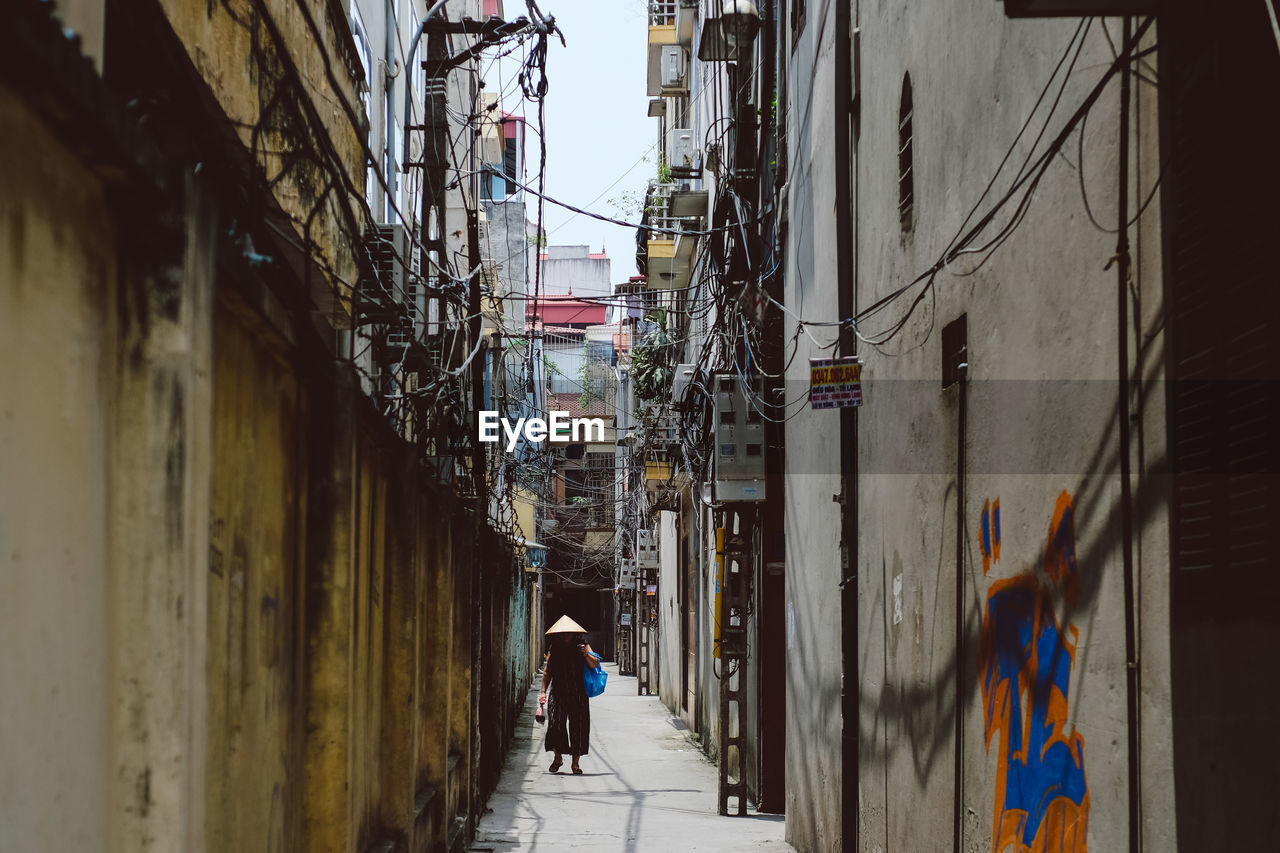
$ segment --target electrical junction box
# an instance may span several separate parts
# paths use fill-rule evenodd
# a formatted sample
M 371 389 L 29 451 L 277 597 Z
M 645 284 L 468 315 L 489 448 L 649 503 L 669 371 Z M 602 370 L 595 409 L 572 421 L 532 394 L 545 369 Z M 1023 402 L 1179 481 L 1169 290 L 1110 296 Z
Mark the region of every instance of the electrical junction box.
M 664 94 L 671 94 L 686 90 L 687 64 L 685 49 L 678 45 L 663 45 L 660 60 L 660 84 Z
M 659 551 L 657 538 L 649 529 L 639 529 L 636 535 L 636 564 L 643 569 L 659 569 Z
M 636 560 L 623 558 L 620 563 L 620 575 L 619 582 L 621 587 L 626 588 L 633 588 L 638 577 Z
M 713 378 L 715 402 L 714 423 L 715 442 L 713 468 L 714 499 L 718 502 L 757 502 L 765 500 L 766 454 L 763 417 L 758 406 L 763 405 L 760 383 L 746 389 L 736 374 L 719 374 Z

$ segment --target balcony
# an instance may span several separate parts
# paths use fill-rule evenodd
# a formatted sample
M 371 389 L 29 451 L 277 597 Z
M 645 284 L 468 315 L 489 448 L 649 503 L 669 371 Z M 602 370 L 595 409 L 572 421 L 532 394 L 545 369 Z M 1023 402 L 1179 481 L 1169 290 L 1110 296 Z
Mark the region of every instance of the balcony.
M 696 5 L 692 10 L 678 0 L 650 0 L 648 35 L 647 91 L 650 96 L 670 96 L 688 93 L 689 61 L 689 48 L 692 41 L 693 17 L 696 13 Z
M 681 290 L 689 286 L 698 239 L 696 235 L 676 232 L 700 230 L 706 210 L 708 196 L 706 190 L 688 190 L 676 183 L 653 183 L 650 190 L 648 207 L 650 224 L 663 230 L 649 233 L 647 243 L 647 282 L 650 289 L 665 290 Z
M 675 26 L 678 13 L 679 0 L 649 0 L 649 26 Z
M 645 477 L 646 483 L 652 488 L 656 488 L 659 484 L 664 484 L 671 479 L 672 473 L 672 467 L 669 462 L 659 461 L 645 461 Z

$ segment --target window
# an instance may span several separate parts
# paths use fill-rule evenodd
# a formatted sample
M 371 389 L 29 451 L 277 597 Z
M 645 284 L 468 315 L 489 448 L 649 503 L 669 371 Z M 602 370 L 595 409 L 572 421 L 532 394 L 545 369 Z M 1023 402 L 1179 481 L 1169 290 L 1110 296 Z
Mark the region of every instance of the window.
M 613 453 L 587 453 L 584 460 L 586 464 L 585 481 L 585 494 L 593 500 L 589 507 L 587 520 L 588 526 L 596 528 L 607 528 L 614 525 L 614 473 L 615 457 Z
M 962 314 L 955 320 L 944 326 L 942 332 L 942 388 L 947 388 L 966 378 L 968 361 L 967 344 L 967 314 Z
M 588 341 L 586 356 L 588 360 L 602 362 L 606 363 L 612 361 L 613 355 L 612 341 Z
M 899 213 L 900 225 L 904 233 L 911 232 L 913 225 L 914 204 L 913 143 L 913 102 L 912 87 L 909 74 L 905 74 L 903 83 L 900 104 L 898 131 Z

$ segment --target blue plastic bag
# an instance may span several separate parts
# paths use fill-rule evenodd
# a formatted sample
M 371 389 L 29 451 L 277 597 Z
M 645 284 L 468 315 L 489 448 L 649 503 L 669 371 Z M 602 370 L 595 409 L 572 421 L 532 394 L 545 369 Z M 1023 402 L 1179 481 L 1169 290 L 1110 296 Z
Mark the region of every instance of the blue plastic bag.
M 600 695 L 604 692 L 607 680 L 607 674 L 602 665 L 592 668 L 584 664 L 584 679 L 587 697 L 594 697 Z M 589 652 L 599 662 L 601 657 L 594 652 Z

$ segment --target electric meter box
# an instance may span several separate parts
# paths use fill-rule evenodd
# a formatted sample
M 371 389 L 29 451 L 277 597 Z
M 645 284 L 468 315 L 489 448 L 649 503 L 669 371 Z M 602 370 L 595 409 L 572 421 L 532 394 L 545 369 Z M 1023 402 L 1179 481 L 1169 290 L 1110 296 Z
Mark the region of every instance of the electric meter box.
M 757 502 L 765 500 L 766 455 L 764 421 L 759 407 L 763 405 L 761 388 L 758 384 L 746 389 L 736 374 L 718 374 L 713 381 L 715 402 L 714 421 L 715 444 L 714 453 L 714 499 L 719 502 Z
M 639 568 L 646 569 L 659 569 L 659 552 L 657 539 L 649 529 L 639 529 L 636 534 L 636 562 Z
M 620 574 L 619 583 L 622 588 L 633 588 L 638 577 L 636 560 L 623 558 L 620 563 Z

